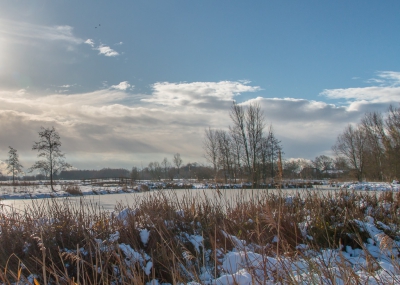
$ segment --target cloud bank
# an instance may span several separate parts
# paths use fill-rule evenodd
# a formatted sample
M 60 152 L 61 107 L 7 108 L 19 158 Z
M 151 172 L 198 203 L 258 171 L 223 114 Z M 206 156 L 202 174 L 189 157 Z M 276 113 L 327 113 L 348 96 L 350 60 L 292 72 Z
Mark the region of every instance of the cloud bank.
M 128 81 L 123 81 L 110 87 L 86 93 L 76 94 L 55 94 L 44 96 L 32 94 L 25 90 L 0 91 L 0 148 L 2 152 L 0 159 L 4 159 L 9 145 L 18 150 L 24 165 L 29 166 L 34 160 L 36 154 L 30 150 L 41 126 L 48 127 L 53 126 L 59 131 L 68 160 L 78 168 L 125 167 L 139 166 L 155 160 L 160 161 L 165 157 L 171 158 L 175 152 L 180 152 L 185 162 L 204 162 L 202 147 L 204 129 L 208 127 L 215 128 L 228 128 L 230 123 L 229 112 L 233 100 L 239 101 L 243 93 L 263 93 L 261 87 L 252 85 L 246 81 L 194 82 L 175 83 L 167 82 L 153 83 L 150 94 L 136 94 Z M 321 154 L 328 154 L 338 135 L 348 123 L 358 122 L 366 111 L 385 111 L 391 103 L 397 106 L 400 96 L 398 88 L 400 81 L 400 73 L 392 72 L 378 73 L 378 78 L 384 82 L 379 85 L 359 88 L 323 90 L 321 95 L 330 98 L 346 100 L 346 104 L 337 105 L 324 102 L 290 98 L 271 98 L 261 96 L 239 103 L 245 106 L 253 102 L 258 102 L 264 111 L 267 124 L 272 124 L 277 136 L 282 142 L 286 158 L 295 157 L 313 158 Z

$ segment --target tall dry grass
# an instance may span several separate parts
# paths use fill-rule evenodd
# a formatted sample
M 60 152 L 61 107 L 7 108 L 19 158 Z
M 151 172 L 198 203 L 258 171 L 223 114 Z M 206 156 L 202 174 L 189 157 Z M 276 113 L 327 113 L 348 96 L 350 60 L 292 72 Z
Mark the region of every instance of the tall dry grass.
M 173 191 L 155 192 L 130 205 L 119 204 L 113 214 L 100 208 L 97 204 L 83 198 L 79 204 L 73 204 L 67 199 L 50 199 L 34 203 L 20 212 L 3 207 L 0 216 L 0 281 L 5 284 L 22 281 L 26 284 L 144 284 L 154 279 L 172 284 L 185 283 L 192 281 L 202 282 L 201 277 L 206 267 L 214 278 L 220 277 L 223 256 L 234 249 L 245 252 L 250 251 L 262 255 L 264 275 L 275 282 L 286 284 L 296 284 L 301 282 L 293 273 L 293 267 L 282 261 L 281 271 L 273 270 L 268 265 L 269 257 L 309 261 L 308 271 L 318 284 L 330 280 L 334 285 L 339 271 L 341 275 L 346 277 L 349 284 L 361 284 L 359 277 L 351 267 L 344 262 L 333 271 L 329 265 L 311 258 L 298 246 L 304 244 L 315 252 L 328 248 L 342 248 L 349 246 L 362 249 L 369 238 L 368 233 L 359 227 L 356 220 L 365 220 L 366 216 L 373 217 L 384 232 L 387 247 L 394 246 L 393 240 L 399 239 L 400 193 L 387 192 L 379 194 L 347 192 L 337 192 L 322 196 L 316 191 L 305 191 L 292 196 L 261 191 L 246 200 L 243 192 L 229 200 L 216 190 L 214 197 L 203 195 L 194 195 L 189 191 L 180 199 Z M 372 272 L 378 269 L 373 257 L 367 255 L 368 269 Z M 140 236 L 143 229 L 150 231 L 148 243 L 144 244 Z M 203 237 L 198 245 L 190 239 Z M 249 266 L 249 272 L 255 272 L 256 268 Z M 130 255 L 126 248 L 130 249 L 136 254 Z M 256 283 L 259 275 L 254 274 Z

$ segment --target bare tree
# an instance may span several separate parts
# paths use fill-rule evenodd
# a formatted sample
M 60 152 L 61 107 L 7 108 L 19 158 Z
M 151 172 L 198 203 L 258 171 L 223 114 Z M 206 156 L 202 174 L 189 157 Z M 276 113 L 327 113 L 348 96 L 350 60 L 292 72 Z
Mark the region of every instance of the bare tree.
M 275 176 L 275 170 L 277 169 L 277 165 L 279 154 L 279 152 L 283 153 L 281 143 L 275 136 L 272 125 L 268 129 L 268 136 L 262 138 L 261 149 L 261 155 L 262 173 L 265 183 L 265 179 L 268 169 L 271 177 L 273 180 Z
M 364 173 L 365 163 L 366 141 L 366 136 L 365 132 L 362 128 L 358 127 L 354 128 L 352 125 L 348 125 L 344 132 L 338 136 L 336 144 L 332 148 L 334 152 L 337 156 L 341 156 L 346 159 L 348 164 L 355 172 L 357 178 L 360 182 L 362 180 Z
M 174 156 L 173 160 L 174 164 L 175 165 L 177 170 L 178 176 L 179 177 L 180 172 L 180 168 L 182 164 L 182 160 L 180 154 L 178 153 L 177 152 Z
M 167 158 L 165 157 L 161 163 L 161 166 L 163 170 L 164 174 L 164 178 L 167 179 L 168 175 L 168 171 L 170 167 L 170 164 Z
M 388 162 L 388 168 L 393 178 L 399 179 L 400 175 L 400 108 L 394 108 L 393 106 L 389 106 L 388 115 L 385 121 L 387 135 L 387 139 L 385 142 L 385 146 L 387 154 Z
M 361 122 L 361 125 L 365 132 L 367 140 L 367 144 L 368 150 L 367 154 L 369 158 L 369 162 L 367 165 L 370 175 L 379 180 L 383 182 L 384 176 L 383 178 L 385 159 L 385 144 L 387 147 L 387 138 L 384 129 L 384 123 L 383 118 L 381 114 L 376 112 L 371 113 L 366 113 L 364 117 Z
M 250 154 L 247 135 L 246 132 L 246 128 L 245 111 L 243 107 L 236 104 L 238 103 L 234 102 L 233 101 L 232 109 L 231 107 L 230 117 L 233 123 L 233 127 L 231 128 L 231 132 L 234 132 L 236 137 L 241 141 L 241 144 L 244 150 L 244 159 L 245 165 L 249 174 L 251 173 Z
M 136 167 L 132 167 L 132 169 L 130 175 L 133 182 L 139 179 L 139 169 Z
M 248 139 L 248 148 L 250 152 L 252 180 L 253 184 L 257 183 L 258 179 L 258 173 L 257 169 L 259 157 L 259 152 L 261 148 L 262 139 L 263 135 L 263 131 L 265 126 L 264 120 L 264 116 L 260 106 L 257 102 L 249 106 L 246 113 L 246 131 Z
M 9 146 L 9 158 L 5 161 L 7 165 L 7 168 L 6 168 L 9 174 L 11 173 L 12 174 L 13 182 L 13 186 L 15 183 L 15 176 L 22 172 L 22 166 L 19 161 L 19 155 L 17 154 L 17 150 Z
M 300 161 L 292 159 L 294 160 L 284 161 L 283 168 L 283 173 L 285 178 L 293 179 L 298 177 L 301 167 L 299 162 Z
M 42 171 L 50 175 L 50 183 L 52 191 L 55 192 L 53 184 L 53 175 L 55 175 L 61 171 L 71 167 L 72 166 L 64 161 L 65 154 L 61 152 L 60 148 L 61 146 L 60 136 L 54 127 L 50 128 L 45 128 L 41 127 L 41 131 L 39 133 L 39 141 L 34 143 L 32 149 L 38 151 L 38 157 L 43 158 L 43 160 L 38 161 L 30 168 L 30 172 L 37 170 Z
M 260 106 L 258 103 L 252 103 L 245 109 L 234 102 L 233 103 L 230 114 L 233 123 L 233 127 L 230 128 L 231 132 L 236 140 L 240 140 L 244 154 L 243 159 L 245 166 L 253 184 L 257 183 L 259 171 L 258 168 L 264 127 L 265 127 L 264 116 Z
M 227 183 L 228 177 L 231 178 L 231 172 L 233 162 L 232 149 L 232 144 L 231 139 L 229 135 L 226 131 L 222 130 L 219 130 L 216 132 L 217 136 L 219 157 L 219 161 L 222 168 L 224 177 L 225 183 Z
M 217 131 L 210 128 L 209 128 L 205 130 L 205 137 L 203 141 L 203 148 L 205 152 L 205 158 L 212 164 L 214 172 L 214 178 L 216 183 L 217 178 L 218 168 L 218 142 Z
M 332 169 L 333 167 L 334 160 L 332 158 L 325 155 L 319 155 L 321 156 L 317 156 L 312 162 L 313 166 L 319 170 L 322 174 L 327 173 L 327 170 Z
M 232 139 L 232 143 L 233 153 L 232 153 L 234 161 L 233 165 L 234 169 L 233 169 L 235 181 L 235 183 L 239 175 L 242 180 L 242 166 L 241 162 L 242 158 L 243 147 L 241 143 L 240 135 L 237 131 L 236 133 L 231 127 L 230 130 L 230 135 Z
M 160 180 L 161 178 L 161 173 L 162 169 L 160 165 L 157 161 L 153 162 L 150 162 L 148 166 L 148 170 L 153 180 Z

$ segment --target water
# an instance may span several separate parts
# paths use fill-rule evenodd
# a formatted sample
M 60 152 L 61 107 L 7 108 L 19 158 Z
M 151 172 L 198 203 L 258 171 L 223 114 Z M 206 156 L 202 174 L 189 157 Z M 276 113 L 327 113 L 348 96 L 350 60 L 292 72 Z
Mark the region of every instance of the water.
M 173 190 L 161 190 L 137 193 L 127 193 L 96 195 L 91 195 L 76 197 L 61 198 L 29 199 L 1 200 L 0 204 L 8 208 L 12 208 L 22 210 L 26 207 L 36 203 L 40 204 L 47 201 L 50 199 L 61 201 L 67 199 L 73 204 L 86 203 L 91 203 L 105 210 L 111 211 L 114 210 L 117 205 L 128 206 L 140 202 L 141 199 L 145 199 L 152 195 L 158 195 L 163 194 L 170 199 L 177 201 L 185 197 L 189 197 L 195 199 L 195 201 L 200 201 L 206 198 L 213 199 L 220 199 L 228 203 L 233 203 L 239 199 L 244 200 L 255 199 L 261 195 L 269 193 L 281 194 L 285 196 L 289 196 L 298 194 L 302 195 L 306 195 L 310 193 L 315 193 L 322 196 L 339 191 L 339 189 L 323 186 L 311 189 L 284 189 L 280 190 L 274 189 L 223 189 L 219 190 L 211 189 L 195 189 L 187 190 L 183 189 Z M 371 194 L 375 194 L 378 192 L 370 191 Z

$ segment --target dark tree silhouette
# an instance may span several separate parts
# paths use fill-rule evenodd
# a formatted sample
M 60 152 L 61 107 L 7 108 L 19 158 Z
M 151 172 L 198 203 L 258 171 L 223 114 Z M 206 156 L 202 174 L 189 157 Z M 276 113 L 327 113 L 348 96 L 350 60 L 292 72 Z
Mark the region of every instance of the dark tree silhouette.
M 53 126 L 50 130 L 50 128 L 45 128 L 41 127 L 41 131 L 39 133 L 39 141 L 34 143 L 32 149 L 38 151 L 38 157 L 43 158 L 43 160 L 38 161 L 30 168 L 30 172 L 35 170 L 39 170 L 46 173 L 50 176 L 50 183 L 52 191 L 55 192 L 53 185 L 53 175 L 58 175 L 56 174 L 72 166 L 64 161 L 65 154 L 61 152 L 60 148 L 61 146 L 60 136 Z
M 19 155 L 17 154 L 17 150 L 9 146 L 9 158 L 5 161 L 7 164 L 7 169 L 8 173 L 11 173 L 13 178 L 13 186 L 15 183 L 15 175 L 17 175 L 22 172 L 22 166 L 19 161 Z

